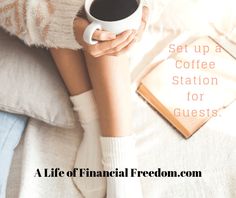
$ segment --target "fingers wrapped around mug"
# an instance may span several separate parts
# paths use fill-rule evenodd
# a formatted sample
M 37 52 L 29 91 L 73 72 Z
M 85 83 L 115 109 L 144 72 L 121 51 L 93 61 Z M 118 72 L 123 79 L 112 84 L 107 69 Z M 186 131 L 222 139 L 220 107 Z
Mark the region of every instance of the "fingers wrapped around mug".
M 134 40 L 136 35 L 136 31 L 134 30 L 128 30 L 116 36 L 116 39 L 114 39 L 107 41 L 101 41 L 94 45 L 89 45 L 85 50 L 90 54 L 95 57 L 99 57 L 105 55 L 109 55 L 116 56 L 120 55 L 124 48 L 125 50 Z
M 92 40 L 101 41 L 105 41 L 114 40 L 116 38 L 116 34 L 115 34 L 111 32 L 100 30 L 96 30 L 94 33 L 92 38 L 94 39 Z

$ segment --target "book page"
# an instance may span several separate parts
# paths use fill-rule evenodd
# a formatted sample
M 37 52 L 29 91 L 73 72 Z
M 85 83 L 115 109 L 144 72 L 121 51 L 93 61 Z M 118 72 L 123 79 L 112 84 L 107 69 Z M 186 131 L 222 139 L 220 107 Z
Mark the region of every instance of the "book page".
M 220 110 L 230 104 L 236 97 L 236 60 L 230 55 L 220 46 L 208 37 L 204 37 L 197 40 L 191 44 L 182 48 L 178 47 L 174 50 L 179 50 L 179 52 L 169 59 L 156 66 L 142 81 L 142 83 L 156 99 L 159 102 L 166 107 L 173 116 L 172 119 L 176 119 L 190 131 L 194 132 L 206 122 L 209 118 L 213 117 L 220 116 Z M 175 46 L 170 46 L 170 51 L 174 49 Z

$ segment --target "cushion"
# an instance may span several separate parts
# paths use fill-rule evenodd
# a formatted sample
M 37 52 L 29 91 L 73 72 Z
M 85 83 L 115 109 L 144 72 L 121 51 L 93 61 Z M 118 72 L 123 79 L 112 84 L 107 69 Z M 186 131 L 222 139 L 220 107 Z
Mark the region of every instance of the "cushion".
M 45 122 L 51 125 L 60 127 L 71 128 L 75 126 L 75 120 L 74 115 L 68 95 L 68 94 L 61 78 L 47 50 L 27 46 L 18 39 L 10 36 L 1 29 L 0 30 L 0 110 L 20 114 L 26 115 Z

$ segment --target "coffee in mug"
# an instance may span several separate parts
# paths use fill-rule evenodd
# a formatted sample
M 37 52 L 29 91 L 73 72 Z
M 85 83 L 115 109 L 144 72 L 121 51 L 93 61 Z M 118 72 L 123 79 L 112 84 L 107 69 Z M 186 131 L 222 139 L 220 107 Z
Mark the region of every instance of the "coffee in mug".
M 84 32 L 83 37 L 87 43 L 92 45 L 98 43 L 95 41 L 91 38 L 96 30 L 103 30 L 111 32 L 117 34 L 119 34 L 127 30 L 138 30 L 140 26 L 142 17 L 142 0 L 85 0 L 85 11 L 88 19 L 91 23 L 87 27 Z
M 100 20 L 107 21 L 115 21 L 123 19 L 133 14 L 138 7 L 138 2 L 135 0 L 94 0 L 90 8 L 90 14 L 96 18 Z

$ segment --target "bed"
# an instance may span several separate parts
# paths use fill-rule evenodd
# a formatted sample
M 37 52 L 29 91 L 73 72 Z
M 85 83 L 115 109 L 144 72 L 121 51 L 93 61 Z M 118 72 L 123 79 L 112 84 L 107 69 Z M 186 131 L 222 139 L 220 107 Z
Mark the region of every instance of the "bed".
M 46 178 L 34 177 L 37 169 L 52 168 L 59 168 L 63 170 L 72 170 L 75 166 L 76 154 L 83 135 L 83 131 L 76 121 L 68 95 L 64 85 L 47 50 L 39 48 L 27 48 L 21 41 L 0 30 L 0 110 L 14 114 L 27 116 L 28 121 L 20 142 L 15 151 L 8 179 L 7 192 L 7 198 L 42 198 L 46 197 L 55 198 L 78 198 L 82 196 L 72 178 L 67 177 L 59 178 Z M 161 177 L 151 178 L 141 177 L 142 186 L 145 198 L 190 198 L 236 198 L 236 128 L 235 124 L 236 102 L 234 102 L 223 111 L 221 117 L 213 118 L 208 122 L 195 134 L 190 139 L 186 140 L 166 121 L 141 98 L 135 92 L 138 77 L 144 66 L 153 61 L 158 53 L 163 60 L 168 54 L 161 53 L 168 42 L 176 39 L 176 42 L 181 42 L 181 35 L 177 32 L 155 34 L 155 31 L 159 31 L 161 27 L 151 27 L 141 44 L 149 42 L 152 37 L 152 45 L 148 46 L 143 53 L 138 46 L 132 53 L 134 57 L 131 61 L 131 69 L 133 81 L 132 97 L 133 105 L 133 128 L 137 136 L 138 161 L 140 170 L 156 170 L 160 168 L 164 171 L 177 170 L 202 171 L 202 177 L 174 178 Z M 220 42 L 224 43 L 234 52 L 236 46 L 217 33 Z

